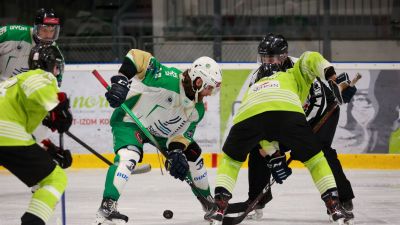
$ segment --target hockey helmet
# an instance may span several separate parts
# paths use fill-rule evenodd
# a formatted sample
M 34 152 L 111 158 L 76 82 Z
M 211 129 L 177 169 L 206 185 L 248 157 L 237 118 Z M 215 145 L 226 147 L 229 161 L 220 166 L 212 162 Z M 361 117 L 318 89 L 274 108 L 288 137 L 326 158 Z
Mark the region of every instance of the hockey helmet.
M 261 63 L 271 63 L 282 64 L 284 60 L 286 60 L 288 52 L 288 44 L 285 38 L 281 35 L 275 35 L 271 33 L 270 33 L 264 37 L 259 44 L 258 49 L 258 62 Z
M 41 42 L 47 43 L 51 43 L 58 39 L 60 28 L 60 20 L 56 15 L 53 9 L 46 9 L 42 8 L 37 11 L 35 18 L 33 32 L 34 37 Z
M 201 78 L 203 82 L 201 87 L 197 90 L 193 90 L 196 92 L 196 95 L 203 90 L 208 88 L 212 88 L 212 95 L 214 95 L 219 91 L 221 84 L 222 78 L 221 71 L 220 67 L 216 61 L 209 57 L 205 56 L 204 56 L 197 59 L 192 63 L 191 68 L 190 68 L 188 73 L 191 80 L 193 84 L 197 78 Z
M 51 45 L 35 45 L 31 50 L 28 61 L 29 68 L 30 70 L 37 69 L 41 69 L 51 73 L 57 78 L 58 83 L 59 87 L 61 85 L 62 77 L 64 69 L 64 59 L 58 47 Z M 55 65 L 57 68 L 57 74 L 54 74 L 54 69 Z

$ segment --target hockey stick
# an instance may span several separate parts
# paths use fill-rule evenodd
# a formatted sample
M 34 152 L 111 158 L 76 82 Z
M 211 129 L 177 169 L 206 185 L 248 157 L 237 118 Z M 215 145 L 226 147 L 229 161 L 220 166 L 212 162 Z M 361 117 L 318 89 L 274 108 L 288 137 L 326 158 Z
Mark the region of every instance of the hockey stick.
M 313 132 L 316 133 L 326 122 L 334 112 L 336 108 L 337 108 L 339 104 L 335 101 L 330 107 L 331 107 L 327 113 L 323 116 L 313 128 Z M 358 81 L 358 80 L 362 78 L 361 74 L 357 73 L 355 78 L 349 83 L 351 84 L 346 85 L 342 85 L 339 87 L 343 90 L 349 86 L 353 87 Z
M 62 225 L 66 225 L 66 206 L 65 193 L 65 189 L 64 192 L 61 197 L 61 205 L 62 221 Z M 63 152 L 64 148 L 64 138 L 63 133 L 59 133 L 59 147 Z
M 228 217 L 224 216 L 223 220 L 222 225 L 231 225 L 238 224 L 244 220 L 250 212 L 254 210 L 259 201 L 265 196 L 266 196 L 268 192 L 271 187 L 275 182 L 275 181 L 272 177 L 271 182 L 269 182 L 257 196 L 249 205 L 243 213 L 243 214 L 240 215 L 235 217 Z M 287 162 L 288 166 L 291 163 L 292 159 L 293 158 L 289 158 Z
M 64 132 L 71 138 L 85 148 L 92 153 L 97 157 L 108 165 L 112 165 L 113 163 L 104 157 L 88 145 L 70 132 L 68 131 Z M 138 165 L 135 169 L 132 174 L 139 174 L 146 173 L 150 171 L 151 171 L 151 165 L 149 164 L 145 164 L 141 165 Z
M 166 160 L 170 161 L 168 153 L 162 148 L 154 137 L 144 126 L 140 121 L 128 107 L 127 107 L 124 102 L 120 107 L 131 117 L 139 128 L 152 143 L 162 154 L 166 159 Z M 188 176 L 185 177 L 185 182 L 188 184 L 201 200 L 199 200 L 205 203 L 206 203 L 209 208 L 212 208 L 215 204 L 203 196 L 194 183 Z M 92 73 L 103 86 L 109 91 L 110 87 L 106 81 L 104 79 L 99 73 L 97 70 L 93 70 Z
M 271 179 L 271 182 L 270 182 L 265 186 L 261 192 L 256 198 L 256 199 L 251 202 L 244 212 L 244 213 L 236 217 L 225 217 L 224 216 L 222 225 L 231 225 L 238 224 L 244 220 L 250 212 L 254 210 L 259 201 L 265 196 L 266 196 L 273 183 L 275 183 L 275 179 Z M 338 103 L 335 101 L 330 108 L 328 112 L 324 114 L 324 115 L 319 121 L 312 129 L 313 133 L 317 133 L 320 129 L 327 121 L 332 115 L 338 107 Z M 351 81 L 349 85 L 343 86 L 341 87 L 342 89 L 343 90 L 349 86 L 354 86 L 362 76 L 358 73 L 357 73 L 355 78 Z M 290 157 L 287 162 L 288 166 L 292 160 Z

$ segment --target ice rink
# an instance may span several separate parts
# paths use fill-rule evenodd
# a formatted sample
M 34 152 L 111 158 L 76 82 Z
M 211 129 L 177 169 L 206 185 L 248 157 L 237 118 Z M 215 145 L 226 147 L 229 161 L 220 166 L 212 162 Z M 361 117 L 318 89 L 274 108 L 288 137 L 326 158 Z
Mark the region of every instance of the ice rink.
M 128 224 L 147 225 L 175 224 L 186 225 L 209 224 L 203 219 L 203 213 L 200 205 L 191 192 L 188 185 L 172 178 L 169 174 L 162 176 L 159 169 L 155 168 L 149 173 L 132 176 L 119 202 L 119 210 L 130 218 Z M 263 219 L 257 221 L 253 220 L 245 220 L 242 224 L 294 225 L 329 224 L 325 208 L 307 170 L 303 169 L 295 169 L 293 175 L 282 185 L 274 184 L 272 188 L 274 199 L 265 207 Z M 356 198 L 354 202 L 356 221 L 356 225 L 363 225 L 400 224 L 400 171 L 388 170 L 346 170 L 346 174 L 352 183 Z M 96 170 L 68 170 L 69 183 L 66 194 L 67 225 L 90 225 L 93 221 L 101 200 L 106 170 L 100 169 Z M 12 175 L 3 170 L 0 174 L 1 191 L 0 196 L 0 225 L 20 225 L 20 217 L 27 207 L 30 197 L 30 190 Z M 247 199 L 247 169 L 241 169 L 232 202 Z M 60 203 L 49 225 L 61 225 Z M 174 213 L 173 219 L 168 220 L 163 218 L 162 214 L 165 209 L 171 209 Z M 209 182 L 214 186 L 216 169 L 209 169 Z

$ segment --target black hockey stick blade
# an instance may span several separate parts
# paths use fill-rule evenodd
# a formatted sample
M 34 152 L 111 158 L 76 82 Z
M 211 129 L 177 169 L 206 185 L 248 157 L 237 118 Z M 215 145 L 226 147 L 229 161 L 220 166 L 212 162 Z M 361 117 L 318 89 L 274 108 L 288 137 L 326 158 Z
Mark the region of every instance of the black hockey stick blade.
M 248 207 L 244 212 L 244 213 L 236 217 L 226 217 L 226 215 L 223 219 L 222 225 L 233 225 L 241 223 L 247 216 L 250 212 L 254 210 L 257 204 L 268 192 L 268 191 L 275 182 L 274 178 L 273 180 L 272 178 L 271 182 L 266 185 L 262 191 L 256 198 L 256 199 L 252 201 Z M 290 158 L 288 162 L 292 161 L 291 160 Z
M 268 183 L 258 195 L 249 205 L 245 211 L 241 215 L 234 217 L 229 217 L 225 216 L 223 219 L 223 221 L 222 225 L 232 225 L 241 223 L 247 216 L 250 212 L 254 210 L 259 201 L 265 196 L 266 196 L 268 192 L 271 187 L 275 182 L 274 178 L 270 180 L 272 181 Z M 292 159 L 293 158 L 289 158 L 287 162 L 288 166 L 291 163 Z

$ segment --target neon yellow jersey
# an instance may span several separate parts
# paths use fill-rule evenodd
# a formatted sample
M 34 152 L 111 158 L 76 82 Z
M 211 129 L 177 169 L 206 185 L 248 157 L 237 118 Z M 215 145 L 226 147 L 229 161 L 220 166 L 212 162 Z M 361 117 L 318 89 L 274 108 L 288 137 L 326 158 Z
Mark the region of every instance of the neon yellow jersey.
M 310 87 L 316 77 L 318 77 L 325 81 L 325 69 L 332 66 L 327 60 L 323 58 L 321 54 L 317 52 L 304 52 L 296 63 L 295 63 L 293 68 L 289 69 L 285 72 L 280 72 L 268 77 L 264 77 L 248 88 L 248 89 L 242 100 L 241 105 L 233 120 L 234 124 L 236 124 L 255 115 L 268 111 L 289 111 L 303 113 L 302 103 L 304 102 L 309 94 Z
M 0 146 L 25 146 L 34 144 L 35 142 L 31 134 L 43 120 L 47 113 L 59 103 L 57 95 L 59 91 L 56 78 L 53 74 L 52 74 L 39 69 L 35 70 L 31 70 L 8 79 L 0 83 Z
M 391 135 L 389 141 L 389 153 L 391 153 L 400 154 L 400 128 L 398 128 L 398 129 L 391 133 Z

